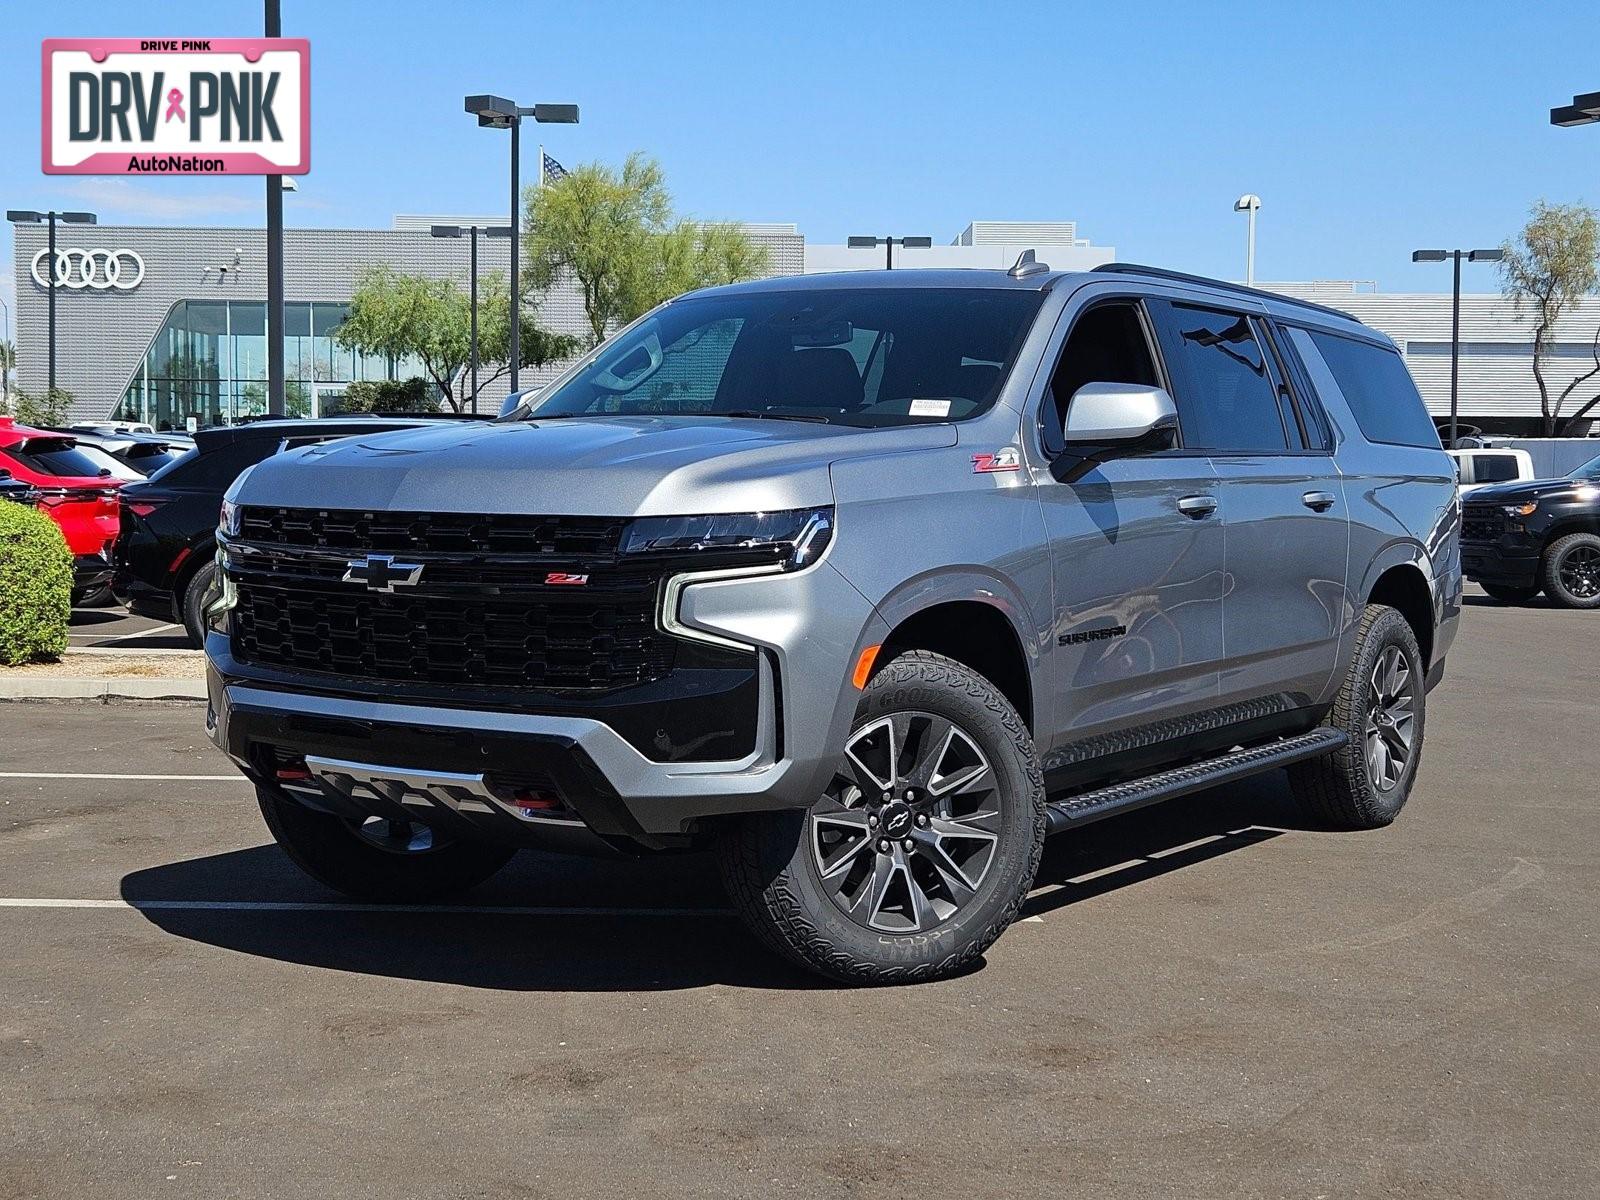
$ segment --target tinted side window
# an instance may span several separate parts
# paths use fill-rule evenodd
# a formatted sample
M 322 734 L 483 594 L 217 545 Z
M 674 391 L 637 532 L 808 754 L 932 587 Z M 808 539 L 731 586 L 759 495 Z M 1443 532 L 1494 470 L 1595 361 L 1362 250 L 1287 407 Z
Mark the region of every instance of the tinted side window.
M 1250 319 L 1244 315 L 1163 302 L 1155 307 L 1159 333 L 1176 394 L 1185 448 L 1225 451 L 1287 451 L 1288 443 L 1273 381 Z
M 1328 333 L 1314 332 L 1309 335 L 1327 365 L 1366 438 L 1374 442 L 1440 449 L 1440 438 L 1400 355 L 1394 350 Z
M 1063 428 L 1071 398 L 1083 386 L 1094 381 L 1160 386 L 1160 381 L 1137 307 L 1129 301 L 1101 304 L 1078 316 L 1064 345 L 1050 382 L 1049 391 L 1041 413 L 1043 443 L 1052 454 L 1064 448 Z

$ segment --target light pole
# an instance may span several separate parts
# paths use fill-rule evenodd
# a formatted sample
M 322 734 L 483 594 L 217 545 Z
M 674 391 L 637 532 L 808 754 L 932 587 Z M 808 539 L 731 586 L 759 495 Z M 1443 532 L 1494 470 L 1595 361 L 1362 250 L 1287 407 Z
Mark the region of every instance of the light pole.
M 9 305 L 0 297 L 0 307 L 5 311 L 5 325 L 3 349 L 5 353 L 0 353 L 0 411 L 9 411 L 9 376 L 14 356 L 14 345 L 11 338 L 11 329 Z
M 1570 127 L 1593 124 L 1600 124 L 1600 92 L 1575 95 L 1571 104 L 1550 109 L 1550 124 L 1560 127 Z
M 1457 435 L 1458 412 L 1459 327 L 1461 287 L 1461 263 L 1464 255 L 1469 262 L 1496 262 L 1503 259 L 1505 253 L 1500 249 L 1488 249 L 1467 251 L 1456 250 L 1417 250 L 1412 253 L 1412 262 L 1437 262 L 1453 259 L 1453 292 L 1451 350 L 1450 418 L 1448 448 L 1454 448 Z
M 1246 284 L 1253 287 L 1255 280 L 1255 251 L 1257 214 L 1261 206 L 1261 198 L 1255 194 L 1246 194 L 1238 198 L 1233 207 L 1235 212 L 1247 212 L 1247 235 Z
M 882 244 L 886 249 L 886 269 L 893 269 L 893 247 L 897 244 L 905 248 L 932 248 L 932 238 L 927 236 L 895 237 L 851 236 L 847 239 L 848 248 L 874 248 Z
M 520 312 L 519 265 L 520 221 L 519 136 L 522 119 L 531 117 L 537 123 L 579 123 L 579 108 L 572 104 L 536 104 L 532 106 L 519 106 L 514 101 L 494 95 L 472 95 L 464 99 L 465 112 L 476 116 L 480 127 L 507 128 L 511 131 L 511 227 L 513 231 L 510 258 L 510 282 L 511 300 L 509 349 L 510 359 L 510 391 L 517 391 L 520 360 Z
M 513 232 L 510 227 L 473 225 L 464 228 L 468 231 L 470 244 L 469 269 L 470 352 L 470 369 L 472 413 L 477 415 L 478 381 L 478 315 L 477 290 L 478 276 L 477 253 L 477 237 L 480 231 L 488 237 L 511 237 Z M 464 227 L 457 225 L 431 225 L 430 230 L 431 236 L 438 238 L 461 238 Z
M 16 224 L 45 222 L 48 226 L 47 277 L 48 305 L 48 394 L 56 392 L 56 293 L 59 273 L 56 250 L 56 223 L 93 225 L 97 223 L 97 215 L 87 212 L 71 212 L 20 210 L 7 210 L 6 221 Z

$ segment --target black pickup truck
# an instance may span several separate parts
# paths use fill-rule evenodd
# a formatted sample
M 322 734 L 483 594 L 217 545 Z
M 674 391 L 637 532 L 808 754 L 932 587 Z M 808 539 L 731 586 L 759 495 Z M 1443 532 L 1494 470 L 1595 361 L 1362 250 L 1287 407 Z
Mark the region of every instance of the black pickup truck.
M 1600 456 L 1576 468 L 1567 478 L 1515 482 L 1479 488 L 1464 498 L 1461 549 L 1464 575 L 1481 585 L 1490 596 L 1505 603 L 1524 603 L 1543 591 L 1551 602 L 1561 607 L 1600 609 Z

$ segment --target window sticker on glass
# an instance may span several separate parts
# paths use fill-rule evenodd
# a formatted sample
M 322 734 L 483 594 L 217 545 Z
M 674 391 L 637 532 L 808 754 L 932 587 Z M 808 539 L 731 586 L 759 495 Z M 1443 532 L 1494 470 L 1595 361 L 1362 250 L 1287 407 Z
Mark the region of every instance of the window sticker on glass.
M 943 417 L 948 416 L 951 406 L 951 401 L 944 399 L 915 398 L 910 401 L 909 415 L 915 417 Z

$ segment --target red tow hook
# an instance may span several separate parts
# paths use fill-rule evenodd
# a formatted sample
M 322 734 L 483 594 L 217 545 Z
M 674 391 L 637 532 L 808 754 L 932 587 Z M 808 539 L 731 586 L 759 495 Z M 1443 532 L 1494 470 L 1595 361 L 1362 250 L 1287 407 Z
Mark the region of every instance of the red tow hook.
M 276 779 L 283 782 L 299 782 L 311 780 L 312 775 L 303 758 L 292 759 L 292 760 L 276 769 L 275 774 Z
M 559 799 L 527 789 L 512 793 L 511 802 L 517 808 L 530 811 L 547 811 L 561 807 Z

